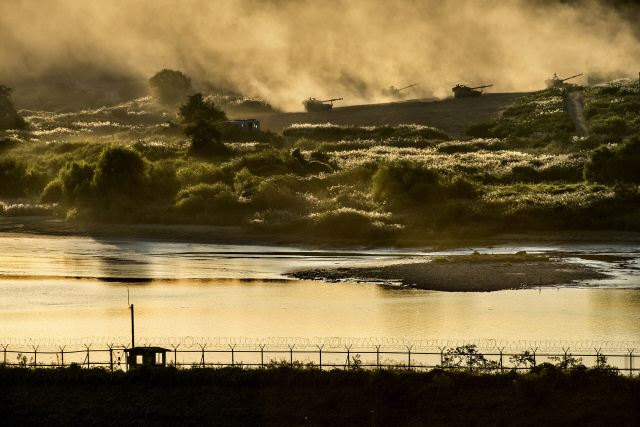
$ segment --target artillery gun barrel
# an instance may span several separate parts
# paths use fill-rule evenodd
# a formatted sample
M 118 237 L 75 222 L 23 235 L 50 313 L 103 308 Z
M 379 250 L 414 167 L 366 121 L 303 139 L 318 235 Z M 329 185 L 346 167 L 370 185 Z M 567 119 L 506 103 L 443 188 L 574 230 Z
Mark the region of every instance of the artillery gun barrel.
M 470 88 L 473 89 L 479 89 L 488 87 L 492 87 L 494 85 L 490 84 L 492 85 L 488 85 L 476 87 Z
M 323 102 L 330 102 L 339 100 L 343 100 L 343 98 L 336 98 L 338 99 L 333 99 L 322 101 Z
M 563 79 L 561 79 L 563 82 L 570 79 L 577 77 L 582 75 L 584 73 L 580 73 L 580 74 L 573 76 Z
M 414 86 L 419 84 L 420 83 L 415 83 L 417 84 L 414 84 L 398 89 L 398 91 L 406 89 Z

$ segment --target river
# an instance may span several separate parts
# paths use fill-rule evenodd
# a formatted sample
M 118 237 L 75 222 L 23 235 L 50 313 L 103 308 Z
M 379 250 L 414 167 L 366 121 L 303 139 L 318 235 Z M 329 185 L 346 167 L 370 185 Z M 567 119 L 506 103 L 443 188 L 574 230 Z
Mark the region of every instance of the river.
M 524 249 L 529 252 L 561 255 L 565 260 L 597 266 L 612 275 L 610 279 L 537 289 L 501 291 L 486 293 L 461 293 L 400 289 L 369 283 L 333 283 L 293 280 L 282 275 L 287 271 L 300 267 L 364 264 L 392 258 L 433 254 L 429 251 L 392 249 L 324 251 L 295 246 L 250 246 L 68 237 L 47 237 L 24 235 L 0 235 L 0 340 L 35 339 L 63 340 L 90 337 L 127 337 L 130 333 L 130 314 L 128 303 L 134 304 L 137 337 L 333 337 L 473 340 L 482 339 L 640 342 L 640 245 L 633 240 L 605 242 L 559 242 L 553 241 L 501 244 L 473 248 L 481 252 L 506 253 Z M 472 248 L 464 248 L 441 253 L 469 253 Z

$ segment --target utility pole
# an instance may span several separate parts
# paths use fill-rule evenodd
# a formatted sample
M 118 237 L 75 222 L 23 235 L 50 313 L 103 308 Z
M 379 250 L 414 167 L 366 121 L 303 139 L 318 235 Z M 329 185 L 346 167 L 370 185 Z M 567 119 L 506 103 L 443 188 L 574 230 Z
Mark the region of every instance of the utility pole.
M 130 305 L 131 313 L 131 328 L 132 344 L 132 348 L 135 347 L 134 334 L 134 305 L 132 304 Z
M 134 332 L 134 308 L 133 304 L 130 304 L 130 298 L 129 290 L 127 290 L 128 298 L 128 303 L 130 307 L 131 313 L 131 334 L 132 338 L 131 345 L 132 348 L 135 347 Z

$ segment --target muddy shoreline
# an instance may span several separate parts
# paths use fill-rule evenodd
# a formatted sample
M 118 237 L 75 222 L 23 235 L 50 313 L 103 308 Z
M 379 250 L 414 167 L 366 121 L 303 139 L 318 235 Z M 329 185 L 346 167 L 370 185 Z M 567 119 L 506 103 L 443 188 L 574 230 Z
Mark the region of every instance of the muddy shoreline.
M 426 290 L 454 292 L 486 292 L 513 289 L 521 289 L 561 285 L 585 281 L 603 279 L 610 276 L 588 266 L 561 261 L 531 262 L 516 263 L 484 262 L 479 263 L 463 262 L 435 263 L 428 259 L 421 258 L 408 262 L 356 267 L 318 268 L 297 270 L 286 273 L 290 277 L 306 280 L 346 281 L 381 283 L 391 286 L 408 287 Z

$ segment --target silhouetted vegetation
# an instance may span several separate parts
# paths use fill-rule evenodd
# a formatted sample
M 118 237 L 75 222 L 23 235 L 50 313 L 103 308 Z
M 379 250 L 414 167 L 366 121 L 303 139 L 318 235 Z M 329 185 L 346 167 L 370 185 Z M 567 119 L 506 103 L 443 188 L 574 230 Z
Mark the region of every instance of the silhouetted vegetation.
M 163 69 L 150 78 L 148 82 L 153 95 L 162 104 L 173 105 L 184 101 L 192 90 L 192 79 L 181 72 L 168 69 Z
M 226 147 L 221 143 L 221 130 L 222 122 L 227 120 L 225 113 L 216 107 L 212 101 L 205 101 L 201 92 L 188 96 L 188 101 L 183 105 L 180 106 L 178 114 L 184 127 L 184 134 L 191 139 L 191 150 L 197 154 L 206 154 L 210 155 L 223 154 L 227 151 Z
M 508 425 L 530 426 L 549 425 L 636 425 L 640 419 L 640 382 L 637 377 L 628 378 L 604 366 L 588 369 L 568 357 L 557 364 L 541 363 L 525 374 L 510 370 L 503 373 L 482 374 L 491 363 L 473 348 L 460 347 L 447 354 L 447 363 L 452 367 L 424 372 L 403 369 L 370 371 L 361 369 L 322 371 L 314 368 L 292 367 L 287 363 L 272 363 L 268 369 L 206 368 L 179 370 L 174 368 L 140 369 L 125 373 L 120 371 L 112 373 L 102 369 L 82 369 L 76 366 L 52 369 L 0 368 L 0 382 L 3 388 L 2 410 L 3 422 L 9 425 L 45 425 L 54 426 L 97 425 L 226 425 L 243 426 L 340 425 L 363 426 L 433 425 L 446 426 L 472 425 L 485 426 Z M 523 364 L 531 359 L 523 355 Z
M 0 85 L 0 130 L 15 129 L 24 129 L 28 126 L 26 121 L 19 115 L 15 109 L 11 100 L 12 89 L 3 85 Z

